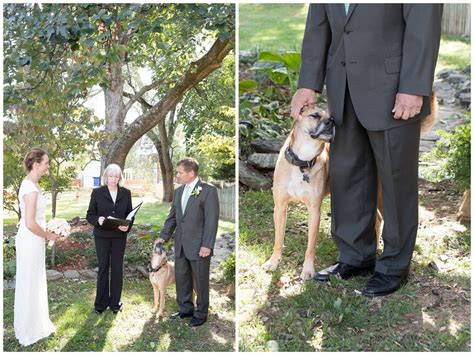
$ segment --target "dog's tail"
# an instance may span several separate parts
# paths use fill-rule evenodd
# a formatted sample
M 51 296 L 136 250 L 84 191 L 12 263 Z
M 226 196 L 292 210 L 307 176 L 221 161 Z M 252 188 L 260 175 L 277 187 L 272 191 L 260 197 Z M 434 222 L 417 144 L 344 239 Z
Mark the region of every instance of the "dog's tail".
M 437 119 L 437 115 L 438 107 L 437 98 L 435 93 L 433 90 L 430 100 L 431 111 L 430 115 L 427 116 L 421 120 L 421 136 L 422 136 L 428 132 L 429 132 L 435 123 Z

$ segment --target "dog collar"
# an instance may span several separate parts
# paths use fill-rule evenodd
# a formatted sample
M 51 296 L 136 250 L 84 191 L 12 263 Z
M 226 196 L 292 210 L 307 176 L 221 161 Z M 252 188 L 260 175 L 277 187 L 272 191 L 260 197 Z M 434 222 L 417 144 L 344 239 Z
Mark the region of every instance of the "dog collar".
M 288 146 L 285 152 L 285 159 L 291 164 L 299 167 L 301 172 L 302 174 L 303 172 L 303 180 L 309 183 L 309 177 L 306 172 L 305 174 L 305 169 L 311 169 L 315 164 L 318 156 L 315 157 L 311 160 L 302 160 L 293 152 L 289 146 Z
M 148 271 L 148 272 L 153 273 L 158 272 L 164 265 L 164 263 L 159 265 L 157 268 L 152 268 L 151 262 L 150 262 L 147 267 Z
M 288 147 L 285 152 L 285 157 L 287 161 L 291 164 L 299 167 L 304 169 L 305 168 L 309 169 L 313 167 L 317 159 L 317 156 L 315 157 L 311 160 L 302 160 L 292 151 L 290 147 Z

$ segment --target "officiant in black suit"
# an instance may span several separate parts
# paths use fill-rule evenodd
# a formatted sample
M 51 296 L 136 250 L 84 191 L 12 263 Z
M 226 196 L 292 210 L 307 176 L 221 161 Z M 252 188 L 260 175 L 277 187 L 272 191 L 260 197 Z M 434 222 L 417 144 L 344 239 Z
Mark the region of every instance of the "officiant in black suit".
M 101 314 L 109 307 L 115 315 L 122 309 L 122 303 L 120 302 L 123 283 L 123 262 L 126 244 L 127 233 L 130 229 L 133 223 L 133 219 L 131 225 L 117 227 L 117 230 L 108 230 L 103 227 L 105 219 L 110 216 L 121 219 L 125 219 L 132 210 L 132 206 L 131 191 L 119 185 L 122 179 L 122 172 L 120 167 L 115 164 L 110 164 L 105 168 L 102 178 L 103 186 L 97 188 L 92 191 L 91 198 L 86 218 L 94 227 L 93 233 L 95 237 L 95 243 L 98 260 L 98 271 L 96 297 L 94 306 L 96 313 Z M 110 271 L 110 284 L 109 281 L 109 269 Z
M 177 302 L 180 310 L 172 315 L 171 319 L 191 317 L 189 326 L 200 326 L 207 320 L 209 303 L 209 289 L 210 261 L 213 251 L 218 227 L 219 211 L 217 188 L 200 180 L 198 173 L 199 166 L 196 160 L 187 157 L 177 163 L 177 179 L 181 186 L 176 189 L 169 215 L 160 234 L 159 241 L 163 242 L 174 236 L 176 288 Z M 193 281 L 195 281 L 197 297 L 195 309 L 192 299 Z

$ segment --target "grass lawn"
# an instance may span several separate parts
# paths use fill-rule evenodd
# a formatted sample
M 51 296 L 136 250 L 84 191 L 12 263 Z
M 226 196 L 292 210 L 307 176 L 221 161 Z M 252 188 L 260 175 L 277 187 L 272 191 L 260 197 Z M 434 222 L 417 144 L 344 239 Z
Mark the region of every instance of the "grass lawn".
M 253 49 L 257 47 L 262 50 L 273 50 L 300 51 L 305 25 L 308 6 L 305 4 L 239 4 L 239 50 L 246 50 Z
M 153 296 L 152 288 L 148 280 L 142 279 L 125 279 L 122 297 L 125 309 L 116 316 L 109 311 L 97 316 L 93 311 L 93 306 L 95 291 L 95 281 L 55 281 L 48 284 L 50 314 L 52 321 L 57 326 L 57 333 L 29 347 L 21 347 L 15 338 L 13 327 L 13 312 L 14 290 L 4 290 L 4 351 L 29 351 L 33 352 L 56 351 L 162 351 L 233 351 L 235 342 L 234 333 L 234 302 L 225 295 L 225 287 L 220 284 L 211 284 L 211 296 L 210 314 L 207 324 L 192 330 L 184 320 L 171 320 L 166 316 L 162 320 L 156 319 L 156 313 L 152 312 Z M 169 288 L 165 311 L 167 316 L 176 310 L 176 304 L 174 300 L 175 290 L 174 285 Z
M 321 284 L 312 281 L 304 282 L 299 279 L 307 242 L 307 212 L 303 206 L 290 205 L 283 259 L 275 273 L 265 273 L 260 266 L 270 257 L 273 245 L 273 202 L 270 192 L 256 192 L 250 191 L 240 195 L 238 277 L 239 293 L 239 350 L 244 351 L 268 351 L 268 340 L 278 341 L 280 351 L 470 351 L 470 230 L 456 223 L 451 216 L 441 215 L 447 200 L 446 195 L 435 202 L 428 196 L 422 196 L 420 210 L 421 224 L 410 276 L 409 283 L 393 295 L 371 300 L 355 292 L 365 285 L 366 277 L 346 281 L 334 279 L 329 283 Z M 324 268 L 336 261 L 337 252 L 330 236 L 329 198 L 324 203 L 315 266 L 316 270 Z M 438 273 L 430 266 L 430 262 L 435 262 L 439 268 Z

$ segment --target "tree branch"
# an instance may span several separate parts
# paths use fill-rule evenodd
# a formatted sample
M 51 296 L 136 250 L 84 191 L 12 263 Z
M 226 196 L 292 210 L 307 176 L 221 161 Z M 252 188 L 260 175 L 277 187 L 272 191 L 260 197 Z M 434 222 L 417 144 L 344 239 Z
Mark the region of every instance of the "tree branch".
M 162 79 L 152 82 L 151 84 L 143 86 L 136 94 L 131 97 L 125 105 L 124 108 L 124 113 L 126 114 L 133 104 L 139 100 L 143 94 L 153 89 L 164 82 L 166 80 Z

